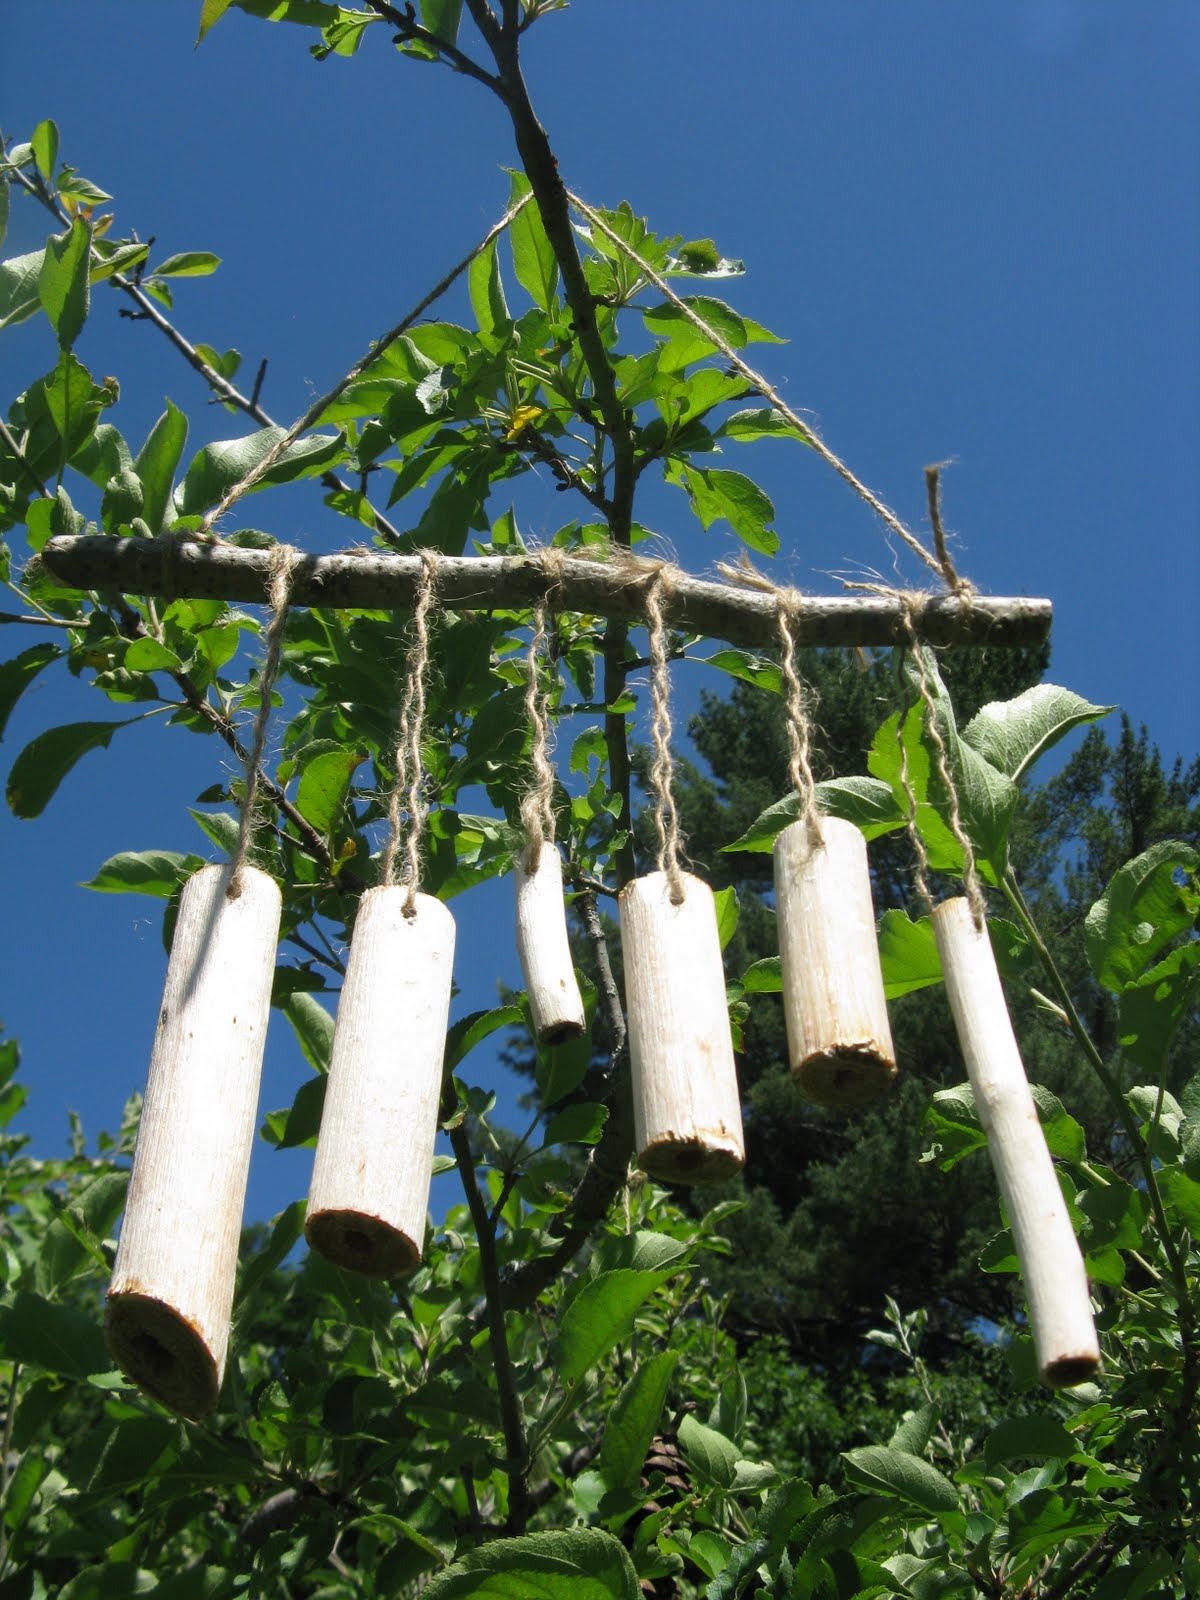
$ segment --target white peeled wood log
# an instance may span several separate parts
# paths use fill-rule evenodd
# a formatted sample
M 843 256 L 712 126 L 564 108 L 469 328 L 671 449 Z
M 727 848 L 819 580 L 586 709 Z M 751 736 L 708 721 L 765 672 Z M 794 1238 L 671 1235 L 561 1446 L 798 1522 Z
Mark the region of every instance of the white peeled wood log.
M 125 1213 L 107 1300 L 106 1329 L 111 1353 L 126 1374 L 156 1399 L 183 1416 L 198 1417 L 216 1405 L 227 1351 L 244 1200 L 253 1140 L 281 908 L 281 893 L 271 876 L 245 867 L 241 895 L 227 900 L 229 866 L 208 866 L 191 877 L 183 888 L 153 1049 Z
M 364 893 L 357 914 L 347 970 L 338 1008 L 328 1081 L 304 1228 L 309 1244 L 331 1263 L 380 1280 L 414 1270 L 421 1260 L 429 1196 L 451 990 L 456 925 L 449 909 L 434 897 L 417 894 L 415 916 L 405 917 L 406 887 L 380 887 Z
M 865 839 L 858 827 L 845 820 L 822 817 L 819 843 L 804 820 L 793 824 L 778 834 L 774 847 L 774 878 L 783 993 L 791 1075 L 804 1098 L 827 1107 L 859 1108 L 882 1094 L 896 1078 L 897 1070 L 880 964 Z
M 516 942 L 537 1038 L 543 1044 L 561 1043 L 584 1032 L 585 1014 L 570 952 L 563 895 L 561 859 L 553 844 L 542 845 L 536 870 L 528 871 L 528 847 L 515 862 L 516 902 Z
M 739 1171 L 745 1160 L 742 1121 L 714 899 L 711 889 L 696 877 L 684 873 L 685 899 L 673 905 L 665 873 L 657 872 L 630 882 L 619 897 L 638 1166 L 650 1176 L 667 1182 L 692 1184 L 718 1181 Z
M 976 929 L 968 901 L 959 896 L 936 907 L 933 920 L 950 1005 L 989 1152 L 1008 1216 L 1027 1298 L 1029 1317 L 1042 1377 L 1051 1387 L 1070 1387 L 1093 1375 L 1100 1361 L 1085 1269 L 1019 1054 L 987 931 Z

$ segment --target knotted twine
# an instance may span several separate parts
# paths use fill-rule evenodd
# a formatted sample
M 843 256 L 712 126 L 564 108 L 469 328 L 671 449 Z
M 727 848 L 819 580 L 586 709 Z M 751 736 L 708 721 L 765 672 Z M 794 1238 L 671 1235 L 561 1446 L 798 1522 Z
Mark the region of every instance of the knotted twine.
M 526 871 L 531 875 L 537 872 L 543 847 L 555 844 L 554 771 L 549 759 L 549 683 L 543 684 L 540 669 L 541 656 L 547 649 L 547 612 L 550 592 L 561 583 L 564 557 L 560 550 L 541 551 L 538 559 L 547 578 L 547 596 L 533 607 L 531 637 L 526 659 L 527 679 L 524 705 L 532 730 L 531 759 L 534 781 L 520 802 L 520 814 L 527 838 Z
M 302 553 L 289 545 L 277 544 L 272 548 L 268 572 L 268 603 L 270 619 L 265 636 L 264 658 L 259 679 L 259 704 L 255 719 L 252 742 L 245 759 L 245 789 L 238 834 L 226 896 L 231 901 L 239 898 L 243 890 L 244 874 L 250 848 L 262 759 L 264 755 L 271 710 L 274 684 L 278 674 L 289 611 L 292 575 Z
M 435 551 L 421 550 L 421 568 L 417 579 L 412 640 L 406 655 L 405 678 L 394 758 L 395 777 L 389 800 L 389 835 L 381 863 L 381 879 L 385 887 L 408 886 L 403 913 L 409 920 L 417 914 L 416 899 L 419 889 L 420 850 L 428 809 L 424 797 L 421 753 L 426 707 L 426 686 L 429 662 L 428 615 L 434 603 L 439 560 Z M 404 862 L 399 872 L 396 867 L 402 836 L 404 841 Z M 408 828 L 405 834 L 402 819 L 407 810 Z
M 686 896 L 685 878 L 680 865 L 681 837 L 673 789 L 674 763 L 671 747 L 672 725 L 669 708 L 670 687 L 666 638 L 662 606 L 669 598 L 673 583 L 671 569 L 664 563 L 654 572 L 647 590 L 645 604 L 648 623 L 653 712 L 652 733 L 655 754 L 650 773 L 651 786 L 655 797 L 654 818 L 658 840 L 657 867 L 666 876 L 671 902 L 676 905 L 682 904 Z

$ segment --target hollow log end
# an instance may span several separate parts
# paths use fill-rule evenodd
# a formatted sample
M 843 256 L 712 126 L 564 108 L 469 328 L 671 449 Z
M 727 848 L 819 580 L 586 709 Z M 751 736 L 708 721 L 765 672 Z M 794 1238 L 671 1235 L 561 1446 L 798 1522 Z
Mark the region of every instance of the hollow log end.
M 125 1375 L 146 1393 L 176 1413 L 190 1419 L 198 1419 L 216 1407 L 222 1375 L 204 1337 L 194 1325 L 176 1309 L 148 1294 L 117 1289 L 110 1291 L 106 1305 L 105 1330 L 109 1351 Z
M 858 1109 L 880 1098 L 898 1078 L 896 1062 L 872 1041 L 863 1044 L 841 1046 L 808 1056 L 793 1064 L 792 1077 L 800 1094 L 808 1101 L 832 1109 Z
M 1100 1364 L 1098 1353 L 1094 1349 L 1058 1357 L 1046 1362 L 1042 1369 L 1042 1380 L 1050 1387 L 1056 1389 L 1069 1388 L 1087 1381 L 1096 1375 Z
M 305 1223 L 305 1234 L 308 1245 L 330 1264 L 368 1278 L 382 1280 L 411 1273 L 420 1265 L 421 1247 L 406 1234 L 376 1216 L 348 1209 L 310 1213 Z
M 573 1018 L 554 1020 L 538 1030 L 538 1043 L 547 1046 L 560 1045 L 581 1037 L 586 1030 L 586 1022 Z
M 655 1181 L 676 1185 L 698 1185 L 718 1182 L 734 1176 L 743 1168 L 745 1158 L 740 1142 L 729 1136 L 690 1137 L 668 1135 L 647 1146 L 638 1156 L 637 1166 Z

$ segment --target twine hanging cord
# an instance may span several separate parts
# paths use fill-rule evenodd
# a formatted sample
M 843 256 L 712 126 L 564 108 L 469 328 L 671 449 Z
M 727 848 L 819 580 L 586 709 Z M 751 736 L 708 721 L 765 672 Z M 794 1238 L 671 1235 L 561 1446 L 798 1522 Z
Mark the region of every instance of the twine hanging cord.
M 674 762 L 671 748 L 672 726 L 669 707 L 670 682 L 663 605 L 669 602 L 674 570 L 664 562 L 652 574 L 646 593 L 645 603 L 649 632 L 649 652 L 651 661 L 652 737 L 655 753 L 649 774 L 654 797 L 654 819 L 658 842 L 657 867 L 666 876 L 671 902 L 680 906 L 686 897 L 685 877 L 680 864 L 682 841 L 674 795 Z
M 531 637 L 526 661 L 527 673 L 525 708 L 532 730 L 531 759 L 534 782 L 521 800 L 520 815 L 527 838 L 525 865 L 528 874 L 537 873 L 543 847 L 555 843 L 554 770 L 549 758 L 550 735 L 549 684 L 541 680 L 540 661 L 548 646 L 547 616 L 553 591 L 561 586 L 564 561 L 563 551 L 548 549 L 538 553 L 537 559 L 547 580 L 546 598 L 533 607 Z
M 226 895 L 230 901 L 240 898 L 244 884 L 244 874 L 250 848 L 261 765 L 265 750 L 275 681 L 278 675 L 287 623 L 292 575 L 301 555 L 300 551 L 288 545 L 275 545 L 271 552 L 268 580 L 268 600 L 270 619 L 266 630 L 264 657 L 259 679 L 259 704 L 255 720 L 252 740 L 245 764 L 245 790 L 236 845 Z
M 395 887 L 403 880 L 408 889 L 403 911 L 409 920 L 416 915 L 422 837 L 429 810 L 424 798 L 421 754 L 426 708 L 426 689 L 429 664 L 429 614 L 435 603 L 439 559 L 435 551 L 422 550 L 413 621 L 413 632 L 405 663 L 405 679 L 394 759 L 395 776 L 388 804 L 389 835 L 381 863 L 381 880 L 384 886 Z M 404 866 L 398 868 L 401 841 L 404 845 Z M 409 819 L 407 830 L 402 826 L 405 810 Z

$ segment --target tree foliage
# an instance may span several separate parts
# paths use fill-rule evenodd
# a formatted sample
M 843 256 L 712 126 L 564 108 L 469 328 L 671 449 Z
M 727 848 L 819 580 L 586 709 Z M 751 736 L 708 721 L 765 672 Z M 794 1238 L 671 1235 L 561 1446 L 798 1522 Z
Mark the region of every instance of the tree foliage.
M 635 630 L 615 617 L 555 613 L 551 711 L 572 738 L 557 798 L 560 843 L 583 929 L 592 1039 L 536 1053 L 534 1117 L 523 1136 L 500 1128 L 470 1052 L 524 1015 L 522 996 L 450 1028 L 443 1117 L 464 1199 L 429 1229 L 423 1264 L 408 1280 L 375 1284 L 301 1256 L 302 1201 L 244 1238 L 232 1356 L 218 1410 L 201 1424 L 174 1419 L 113 1371 L 100 1316 L 139 1108 L 91 1152 L 78 1127 L 65 1160 L 37 1159 L 14 1126 L 24 1099 L 14 1041 L 0 1046 L 3 1427 L 0 1596 L 553 1595 L 860 1596 L 1183 1596 L 1200 1588 L 1195 1545 L 1200 1093 L 1187 1061 L 1196 1027 L 1199 769 L 1171 771 L 1127 724 L 1113 747 L 1094 729 L 1058 775 L 1035 790 L 1029 771 L 1061 739 L 1106 711 L 1039 679 L 1045 660 L 1007 653 L 804 658 L 821 700 L 820 803 L 871 839 L 883 961 L 908 1079 L 891 1102 L 852 1121 L 802 1107 L 785 1078 L 766 852 L 790 816 L 777 665 L 718 640 L 703 653 L 735 680 L 730 700 L 705 699 L 679 800 L 696 857 L 721 889 L 732 1014 L 741 1042 L 750 1163 L 747 1185 L 705 1209 L 628 1172 L 631 1138 L 623 1019 L 598 897 L 631 879 L 640 852 L 632 800 Z M 0 327 L 44 316 L 52 359 L 8 401 L 0 439 L 2 578 L 46 636 L 0 666 L 0 724 L 40 673 L 65 667 L 111 703 L 104 718 L 45 729 L 12 760 L 5 793 L 15 816 L 37 819 L 76 762 L 149 715 L 245 755 L 239 718 L 264 700 L 255 616 L 219 601 L 66 588 L 39 554 L 63 533 L 262 548 L 271 535 L 229 521 L 252 486 L 260 525 L 277 486 L 305 481 L 382 550 L 517 555 L 526 549 L 510 500 L 527 472 L 549 472 L 572 507 L 553 548 L 627 557 L 642 537 L 637 496 L 656 478 L 677 489 L 704 528 L 723 521 L 760 558 L 778 549 L 770 499 L 723 451 L 808 437 L 729 358 L 776 336 L 713 292 L 741 269 L 710 241 L 659 237 L 626 203 L 578 220 L 520 70 L 521 39 L 562 0 L 434 0 L 353 10 L 315 0 L 232 0 L 236 10 L 309 29 L 317 57 L 393 43 L 405 58 L 449 67 L 500 97 L 519 149 L 507 223 L 463 264 L 474 325 L 406 318 L 292 431 L 237 386 L 238 353 L 183 337 L 174 309 L 219 262 L 204 250 L 160 259 L 135 236 L 111 238 L 110 196 L 64 161 L 52 121 L 2 153 L 0 194 L 50 216 L 45 248 L 0 263 Z M 405 614 L 329 604 L 294 611 L 283 644 L 282 756 L 263 773 L 253 855 L 286 889 L 275 998 L 311 1071 L 292 1103 L 264 1117 L 269 1145 L 311 1145 L 319 1123 L 335 998 L 359 895 L 376 880 L 393 768 Z M 969 872 L 956 807 L 982 876 L 1047 1139 L 1093 1286 L 1105 1362 L 1098 1379 L 1052 1396 L 1038 1390 L 1010 1237 L 986 1176 L 985 1136 L 957 1066 L 928 919 L 911 895 L 906 825 L 916 829 L 941 889 Z M 422 752 L 430 811 L 422 887 L 446 900 L 512 868 L 528 771 L 524 607 L 441 613 Z M 119 431 L 119 387 L 82 360 L 102 284 L 160 329 L 239 423 L 188 456 L 189 417 L 171 401 L 140 445 Z M 90 888 L 158 899 L 168 945 L 181 887 L 211 849 L 232 849 L 245 780 L 231 779 L 198 797 L 196 852 L 132 846 L 99 866 Z M 205 0 L 199 37 L 221 22 L 231 0 Z

